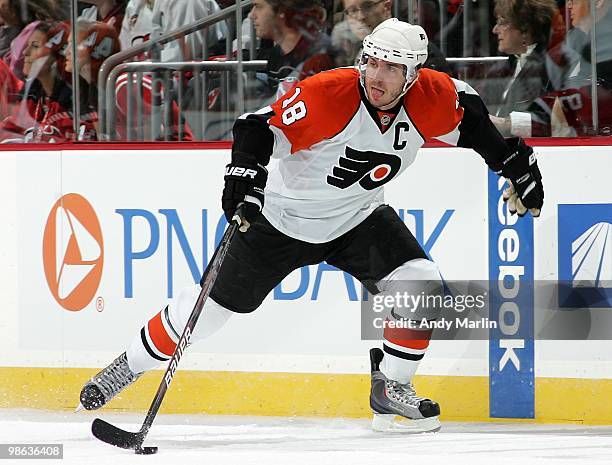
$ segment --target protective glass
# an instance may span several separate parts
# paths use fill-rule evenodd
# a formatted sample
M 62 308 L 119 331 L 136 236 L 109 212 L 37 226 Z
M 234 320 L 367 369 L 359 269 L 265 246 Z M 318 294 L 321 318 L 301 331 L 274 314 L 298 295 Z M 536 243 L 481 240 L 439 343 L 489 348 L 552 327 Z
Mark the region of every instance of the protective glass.
M 381 3 L 386 0 L 370 1 L 364 1 L 360 7 L 352 6 L 348 8 L 343 11 L 344 14 L 349 17 L 354 18 L 358 17 L 360 12 L 364 15 L 367 15 L 375 8 Z

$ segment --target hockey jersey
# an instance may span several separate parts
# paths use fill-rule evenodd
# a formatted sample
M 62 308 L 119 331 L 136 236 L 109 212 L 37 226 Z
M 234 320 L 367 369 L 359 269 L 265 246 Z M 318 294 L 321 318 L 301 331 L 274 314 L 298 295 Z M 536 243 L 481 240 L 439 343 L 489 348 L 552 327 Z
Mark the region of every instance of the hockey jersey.
M 151 37 L 152 39 L 221 11 L 216 1 L 212 0 L 155 0 L 151 16 L 152 26 Z M 202 59 L 204 43 L 211 50 L 220 41 L 228 35 L 226 23 L 222 21 L 214 24 L 205 31 L 200 30 L 186 36 L 184 46 L 179 39 L 165 44 L 161 52 L 161 61 L 164 62 Z
M 23 86 L 23 82 L 18 79 L 11 71 L 9 67 L 0 58 L 0 119 L 2 119 L 10 114 L 11 110 L 17 99 L 17 97 Z
M 146 0 L 129 0 L 125 12 L 119 37 L 122 50 L 139 45 L 149 39 L 153 28 L 153 13 L 151 8 Z M 139 61 L 143 61 L 147 58 L 143 56 L 138 58 Z
M 14 106 L 12 114 L 0 122 L 0 142 L 5 143 L 55 143 L 71 141 L 75 139 L 82 141 L 90 141 L 96 139 L 95 125 L 97 121 L 97 114 L 82 107 L 82 112 L 78 134 L 74 135 L 72 107 L 72 90 L 64 80 L 58 77 L 56 81 L 51 95 L 45 95 L 39 82 L 34 80 L 31 86 L 26 86 L 23 90 L 19 103 Z
M 471 133 L 486 127 L 491 133 L 489 147 L 496 147 L 501 157 L 507 148 L 503 139 L 490 123 L 486 109 L 474 90 L 466 84 L 436 71 L 425 69 L 420 71 L 419 78 L 399 103 L 394 120 L 382 122 L 378 112 L 368 102 L 361 84 L 358 71 L 351 68 L 341 68 L 318 74 L 299 83 L 297 87 L 272 105 L 261 110 L 251 117 L 264 118 L 273 136 L 272 162 L 267 186 L 263 214 L 274 227 L 290 237 L 313 243 L 321 243 L 335 239 L 355 227 L 384 202 L 384 185 L 398 176 L 415 161 L 418 149 L 429 139 L 436 138 L 455 145 L 471 146 Z M 478 102 L 467 100 L 469 112 L 466 116 L 458 94 L 470 96 Z
M 79 21 L 90 22 L 94 22 L 98 21 L 103 22 L 111 26 L 116 30 L 117 34 L 120 34 L 126 7 L 126 0 L 116 2 L 113 8 L 108 13 L 105 17 L 101 17 L 97 6 L 95 5 L 84 9 L 81 13 L 78 19 Z

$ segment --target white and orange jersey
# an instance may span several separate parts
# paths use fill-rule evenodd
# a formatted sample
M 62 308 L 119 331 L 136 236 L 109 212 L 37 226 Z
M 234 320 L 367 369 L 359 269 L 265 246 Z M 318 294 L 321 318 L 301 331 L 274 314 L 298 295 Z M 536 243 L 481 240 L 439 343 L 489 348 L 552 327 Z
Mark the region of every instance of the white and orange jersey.
M 394 119 L 381 122 L 381 115 L 366 100 L 357 69 L 341 68 L 318 74 L 299 83 L 297 87 L 271 106 L 257 112 L 258 118 L 266 116 L 268 126 L 274 136 L 272 159 L 276 159 L 270 170 L 263 213 L 270 223 L 280 231 L 294 238 L 313 243 L 327 242 L 347 232 L 359 224 L 376 208 L 384 203 L 383 185 L 395 178 L 414 162 L 418 150 L 428 139 L 437 138 L 456 145 L 460 137 L 459 127 L 464 117 L 464 109 L 460 104 L 458 92 L 476 94 L 467 84 L 452 79 L 445 74 L 427 69 L 420 70 L 419 78 L 398 105 L 399 109 Z

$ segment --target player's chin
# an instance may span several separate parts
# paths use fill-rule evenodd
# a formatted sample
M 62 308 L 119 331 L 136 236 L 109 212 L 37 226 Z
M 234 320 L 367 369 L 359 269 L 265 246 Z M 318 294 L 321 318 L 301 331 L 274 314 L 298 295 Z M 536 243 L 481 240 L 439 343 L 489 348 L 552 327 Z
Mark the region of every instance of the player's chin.
M 386 97 L 376 100 L 370 99 L 370 104 L 375 108 L 381 110 L 386 109 L 393 101 L 392 99 Z
M 370 87 L 368 90 L 368 95 L 371 105 L 378 106 L 385 105 L 386 95 L 387 93 L 383 90 L 379 88 L 375 87 Z

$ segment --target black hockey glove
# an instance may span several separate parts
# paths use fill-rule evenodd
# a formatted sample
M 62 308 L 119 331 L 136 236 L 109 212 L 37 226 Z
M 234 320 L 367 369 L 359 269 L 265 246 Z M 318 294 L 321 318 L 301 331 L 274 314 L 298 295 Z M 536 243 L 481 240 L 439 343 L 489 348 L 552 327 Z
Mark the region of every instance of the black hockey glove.
M 245 162 L 234 161 L 226 166 L 224 179 L 225 183 L 222 195 L 222 207 L 226 218 L 230 223 L 240 202 L 245 204 L 242 209 L 243 215 L 239 231 L 246 232 L 252 223 L 259 215 L 264 205 L 264 190 L 267 180 L 268 173 L 265 167 L 255 162 L 251 163 L 248 161 L 249 155 L 244 153 Z M 234 153 L 232 158 L 239 161 L 242 158 L 240 153 Z
M 511 150 L 511 154 L 503 161 L 490 167 L 498 174 L 507 178 L 510 187 L 503 192 L 503 198 L 512 214 L 517 213 L 522 217 L 529 210 L 533 217 L 539 217 L 544 199 L 544 192 L 541 175 L 533 149 L 520 138 L 511 138 L 506 140 Z

